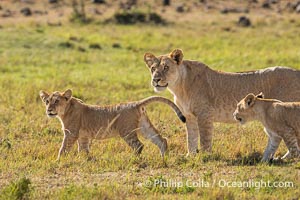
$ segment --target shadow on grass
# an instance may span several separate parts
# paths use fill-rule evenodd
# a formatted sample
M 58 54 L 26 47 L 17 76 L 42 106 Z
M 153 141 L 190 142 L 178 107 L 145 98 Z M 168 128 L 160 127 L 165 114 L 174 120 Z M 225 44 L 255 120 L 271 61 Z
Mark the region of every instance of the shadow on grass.
M 241 153 L 237 153 L 234 159 L 227 159 L 226 162 L 229 166 L 255 166 L 260 164 L 264 164 L 261 162 L 262 156 L 263 155 L 259 152 L 256 152 L 256 151 L 246 155 L 242 155 Z M 280 159 L 276 160 L 272 160 L 268 163 L 264 163 L 268 165 L 281 166 L 285 166 L 289 164 L 291 162 L 287 162 Z

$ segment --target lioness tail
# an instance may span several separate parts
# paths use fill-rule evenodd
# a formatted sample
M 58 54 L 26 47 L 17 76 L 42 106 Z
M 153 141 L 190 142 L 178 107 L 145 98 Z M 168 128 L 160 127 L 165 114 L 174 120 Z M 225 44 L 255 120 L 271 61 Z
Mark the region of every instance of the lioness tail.
M 177 115 L 180 119 L 181 121 L 185 123 L 186 122 L 186 118 L 185 117 L 177 106 L 171 101 L 170 100 L 163 97 L 156 96 L 152 96 L 147 98 L 146 98 L 138 102 L 138 105 L 141 106 L 145 106 L 153 102 L 160 102 L 164 103 L 168 105 L 175 111 Z

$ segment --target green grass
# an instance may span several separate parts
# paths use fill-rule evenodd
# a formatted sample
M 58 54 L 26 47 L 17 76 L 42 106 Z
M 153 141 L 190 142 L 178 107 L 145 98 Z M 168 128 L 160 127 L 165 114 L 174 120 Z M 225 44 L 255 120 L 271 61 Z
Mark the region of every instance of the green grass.
M 20 25 L 5 25 L 0 32 L 0 123 L 0 198 L 27 198 L 40 199 L 44 198 L 57 199 L 142 199 L 146 198 L 163 199 L 177 198 L 194 199 L 299 199 L 300 166 L 298 161 L 267 165 L 258 163 L 267 142 L 262 126 L 258 123 L 251 123 L 245 126 L 222 124 L 215 124 L 213 154 L 207 155 L 202 153 L 194 157 L 186 158 L 186 138 L 184 125 L 177 119 L 172 110 L 164 106 L 149 106 L 148 111 L 151 119 L 162 135 L 168 138 L 170 151 L 166 159 L 167 167 L 162 163 L 158 148 L 144 139 L 145 147 L 141 157 L 136 158 L 125 142 L 118 138 L 101 141 L 94 141 L 91 151 L 92 159 L 88 159 L 84 156 L 71 153 L 62 159 L 58 164 L 55 160 L 62 140 L 61 125 L 57 119 L 48 119 L 45 114 L 44 107 L 39 97 L 39 90 L 62 91 L 68 88 L 72 88 L 76 96 L 91 104 L 111 104 L 142 99 L 155 94 L 150 84 L 150 75 L 143 61 L 143 54 L 148 51 L 158 55 L 167 53 L 176 48 L 183 48 L 185 59 L 201 60 L 214 69 L 228 71 L 239 71 L 257 69 L 277 65 L 291 66 L 300 69 L 300 37 L 299 22 L 290 22 L 289 18 L 267 19 L 257 17 L 252 28 L 238 28 L 231 17 L 221 23 L 222 15 L 216 15 L 212 20 L 186 23 L 176 23 L 165 26 L 119 26 L 110 24 L 106 25 L 93 23 L 85 26 L 67 24 L 61 27 L 49 27 L 32 23 Z M 293 188 L 253 188 L 221 187 L 217 184 L 220 180 L 233 181 L 289 181 L 295 183 Z M 162 187 L 154 183 L 159 180 L 180 182 L 184 183 L 202 181 L 209 183 L 209 187 L 190 187 L 186 185 L 173 187 Z M 22 190 L 23 176 L 32 184 Z M 90 49 L 89 44 L 101 44 L 102 49 Z M 282 144 L 277 155 L 283 155 L 287 149 Z M 168 91 L 159 95 L 172 98 Z M 230 31 L 223 31 L 224 27 L 232 27 Z M 119 44 L 121 48 L 114 48 L 112 44 Z M 82 52 L 79 48 L 87 50 Z M 150 181 L 150 186 L 145 185 Z

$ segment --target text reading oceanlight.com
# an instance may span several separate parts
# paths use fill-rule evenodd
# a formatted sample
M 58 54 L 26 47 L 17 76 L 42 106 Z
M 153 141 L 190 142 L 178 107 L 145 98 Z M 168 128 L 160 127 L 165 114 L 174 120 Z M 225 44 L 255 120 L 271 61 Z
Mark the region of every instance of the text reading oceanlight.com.
M 295 186 L 294 182 L 290 181 L 281 181 L 259 180 L 252 180 L 252 179 L 245 181 L 229 181 L 224 179 L 216 180 L 211 182 L 203 180 L 204 179 L 192 180 L 175 180 L 169 179 L 171 180 L 154 179 L 156 180 L 150 181 L 151 180 L 145 181 L 144 186 L 149 187 L 162 187 L 166 188 L 171 187 L 189 187 L 200 188 L 217 187 L 226 188 L 224 187 L 231 188 L 253 188 L 257 189 L 264 188 L 291 188 L 295 187 Z

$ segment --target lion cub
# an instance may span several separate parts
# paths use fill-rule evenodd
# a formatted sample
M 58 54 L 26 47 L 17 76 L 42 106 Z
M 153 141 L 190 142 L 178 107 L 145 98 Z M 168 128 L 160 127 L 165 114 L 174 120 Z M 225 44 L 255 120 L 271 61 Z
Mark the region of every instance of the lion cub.
M 161 102 L 170 106 L 176 113 L 181 120 L 181 121 L 185 122 L 185 118 L 177 106 L 172 102 L 166 98 L 154 96 L 139 101 L 115 105 L 105 106 L 88 105 L 76 98 L 72 97 L 72 91 L 69 89 L 62 93 L 58 92 L 54 92 L 50 94 L 44 91 L 40 91 L 40 96 L 46 107 L 46 114 L 50 117 L 56 117 L 60 119 L 64 133 L 64 137 L 58 156 L 58 161 L 62 153 L 69 151 L 73 144 L 78 140 L 78 151 L 82 150 L 88 153 L 89 151 L 90 141 L 93 139 L 103 139 L 117 136 L 121 136 L 130 147 L 139 155 L 143 149 L 143 145 L 137 137 L 137 132 L 139 129 L 143 136 L 159 147 L 162 156 L 163 158 L 167 148 L 167 140 L 160 135 L 148 118 L 146 113 L 145 106 L 153 102 Z
M 243 124 L 251 120 L 257 120 L 261 122 L 265 127 L 265 131 L 269 137 L 267 146 L 264 152 L 262 160 L 263 162 L 270 161 L 273 157 L 282 139 L 285 143 L 288 149 L 288 151 L 282 158 L 300 157 L 300 102 L 289 102 L 285 103 L 275 99 L 265 99 L 262 93 L 258 94 L 260 95 L 249 94 L 237 104 L 237 107 L 233 115 L 236 120 Z

